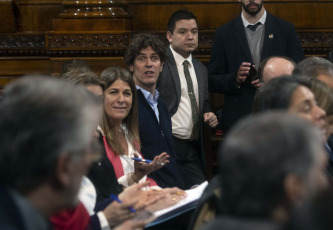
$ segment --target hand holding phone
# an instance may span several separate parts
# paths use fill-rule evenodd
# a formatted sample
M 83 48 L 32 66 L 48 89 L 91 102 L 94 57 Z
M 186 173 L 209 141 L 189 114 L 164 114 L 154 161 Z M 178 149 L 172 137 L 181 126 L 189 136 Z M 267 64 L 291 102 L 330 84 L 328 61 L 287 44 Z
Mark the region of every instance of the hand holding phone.
M 258 79 L 258 73 L 256 69 L 254 68 L 252 64 L 251 63 L 248 77 L 250 84 L 253 80 L 254 81 Z

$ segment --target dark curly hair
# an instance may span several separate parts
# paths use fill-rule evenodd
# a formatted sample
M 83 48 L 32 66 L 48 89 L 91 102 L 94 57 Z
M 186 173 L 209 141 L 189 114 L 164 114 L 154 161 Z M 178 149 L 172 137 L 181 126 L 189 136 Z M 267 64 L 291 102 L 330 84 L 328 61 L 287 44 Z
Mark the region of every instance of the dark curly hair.
M 165 62 L 167 57 L 165 44 L 155 35 L 153 34 L 149 34 L 145 33 L 143 34 L 138 34 L 134 36 L 131 42 L 127 48 L 125 52 L 124 59 L 125 63 L 128 67 L 134 64 L 135 59 L 139 54 L 141 50 L 146 48 L 150 46 L 158 55 L 162 64 L 163 63 Z

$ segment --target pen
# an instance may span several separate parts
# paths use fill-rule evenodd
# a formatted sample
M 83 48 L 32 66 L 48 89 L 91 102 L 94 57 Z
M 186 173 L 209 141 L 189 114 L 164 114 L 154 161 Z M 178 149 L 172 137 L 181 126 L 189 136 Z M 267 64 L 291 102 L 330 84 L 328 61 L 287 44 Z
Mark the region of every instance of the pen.
M 131 159 L 137 161 L 147 163 L 151 163 L 152 161 L 153 160 L 149 160 L 136 157 L 132 157 Z M 160 165 L 164 165 L 164 163 L 156 162 L 156 164 Z
M 123 203 L 116 195 L 112 194 L 110 196 L 111 200 L 112 199 L 119 203 Z M 134 208 L 130 207 L 128 208 L 132 213 L 136 213 L 136 210 Z

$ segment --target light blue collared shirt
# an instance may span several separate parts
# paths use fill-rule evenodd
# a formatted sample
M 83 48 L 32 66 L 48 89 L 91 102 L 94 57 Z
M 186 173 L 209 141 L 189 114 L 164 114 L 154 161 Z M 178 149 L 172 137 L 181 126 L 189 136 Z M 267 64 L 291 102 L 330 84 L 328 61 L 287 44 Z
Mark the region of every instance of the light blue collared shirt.
M 137 85 L 136 84 L 136 88 L 141 90 L 145 98 L 152 108 L 155 114 L 158 121 L 159 123 L 159 112 L 157 107 L 158 105 L 159 92 L 155 88 L 155 95 L 152 94 L 148 91 Z

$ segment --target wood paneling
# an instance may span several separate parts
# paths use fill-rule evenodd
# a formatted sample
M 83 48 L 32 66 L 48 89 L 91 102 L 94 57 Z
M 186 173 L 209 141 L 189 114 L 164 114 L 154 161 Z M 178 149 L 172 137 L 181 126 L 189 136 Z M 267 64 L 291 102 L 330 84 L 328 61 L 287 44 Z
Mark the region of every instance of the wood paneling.
M 12 1 L 10 0 L 1 0 L 0 3 L 0 33 L 11 33 L 16 32 L 16 20 L 14 12 L 14 5 Z
M 0 34 L 0 56 L 12 59 L 16 57 L 64 58 L 77 57 L 94 58 L 121 57 L 132 35 L 137 32 L 150 32 L 158 34 L 165 41 L 166 24 L 170 15 L 175 11 L 181 8 L 186 8 L 190 10 L 197 16 L 200 28 L 199 41 L 199 46 L 194 55 L 207 64 L 209 60 L 210 51 L 216 28 L 237 16 L 242 9 L 238 0 L 184 0 L 180 1 L 154 0 L 139 0 L 123 1 L 124 11 L 128 11 L 132 18 L 122 19 L 117 18 L 79 19 L 74 18 L 68 19 L 60 19 L 59 15 L 64 12 L 81 6 L 85 1 L 79 1 L 77 7 L 75 1 L 65 1 L 74 3 L 69 5 L 62 0 L 16 0 L 15 3 L 18 10 L 17 21 L 19 30 L 8 34 Z M 333 27 L 331 23 L 333 19 L 333 1 L 313 1 L 307 0 L 303 1 L 297 0 L 289 1 L 285 0 L 273 1 L 266 0 L 264 6 L 269 12 L 294 24 L 306 54 L 323 56 L 333 48 Z M 107 1 L 101 1 L 102 6 L 115 3 Z M 98 4 L 95 0 L 87 0 L 92 4 Z M 11 1 L 0 1 L 8 6 Z M 11 20 L 5 19 L 10 26 Z M 118 20 L 123 20 L 119 24 Z
M 241 7 L 238 1 L 223 1 L 223 3 L 212 0 L 210 4 L 203 1 L 198 1 L 195 3 L 188 3 L 184 1 L 178 2 L 178 4 L 174 4 L 169 1 L 165 1 L 164 4 L 158 5 L 145 3 L 137 4 L 131 4 L 131 11 L 135 16 L 135 20 L 133 20 L 133 25 L 136 30 L 151 30 L 166 29 L 166 25 L 169 17 L 173 12 L 179 9 L 185 8 L 193 12 L 197 17 L 200 29 L 215 29 L 225 23 L 236 17 L 241 11 Z M 324 29 L 332 28 L 333 14 L 332 15 L 333 6 L 332 1 L 326 1 L 322 2 L 314 1 L 292 1 L 287 2 L 277 1 L 264 3 L 264 7 L 271 13 L 294 24 L 295 28 Z
M 37 1 L 17 0 L 16 5 L 19 10 L 18 22 L 20 25 L 20 30 L 18 31 L 25 32 L 43 32 L 53 30 L 53 25 L 52 23 L 53 19 L 57 17 L 65 9 L 61 3 L 62 1 L 57 0 L 57 1 L 52 0 L 48 1 Z
M 0 88 L 1 88 L 6 84 L 15 79 L 24 75 L 50 75 L 52 72 L 50 59 L 45 57 L 46 58 L 30 58 L 26 57 L 28 58 L 1 58 L 0 61 Z

